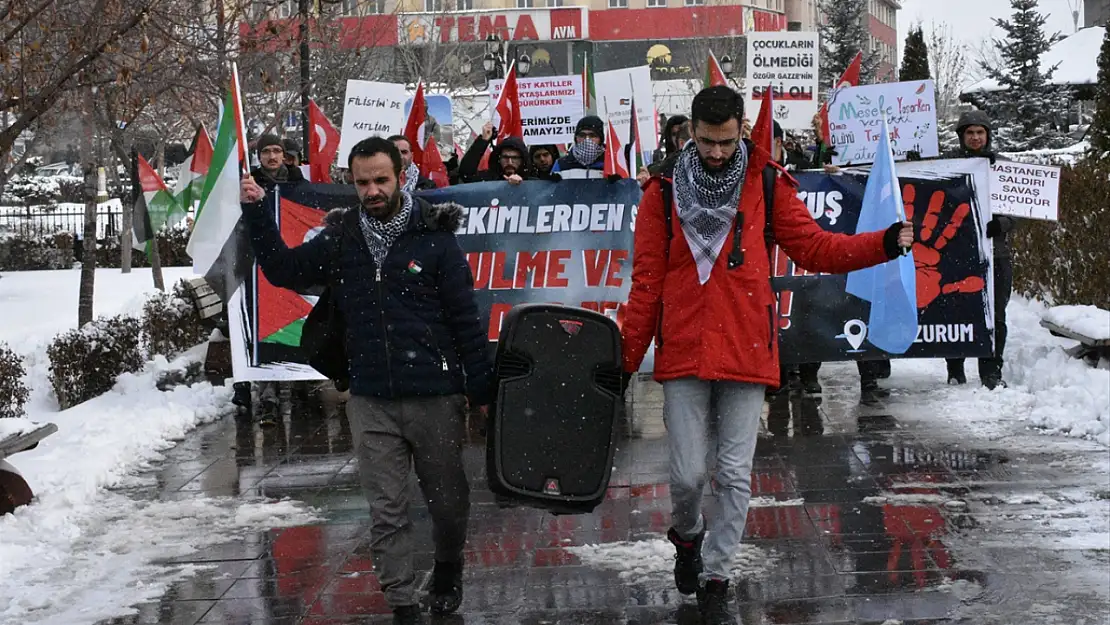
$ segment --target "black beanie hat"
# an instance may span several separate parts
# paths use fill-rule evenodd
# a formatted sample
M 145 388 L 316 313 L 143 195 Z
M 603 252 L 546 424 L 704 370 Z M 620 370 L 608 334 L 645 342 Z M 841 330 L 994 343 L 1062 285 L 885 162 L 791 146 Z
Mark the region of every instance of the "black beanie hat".
M 588 115 L 581 118 L 577 124 L 575 132 L 576 135 L 583 130 L 589 130 L 594 132 L 601 138 L 601 142 L 604 143 L 605 137 L 604 126 L 602 121 L 597 115 Z
M 259 154 L 266 148 L 275 145 L 282 148 L 283 153 L 285 149 L 281 138 L 274 134 L 267 133 L 262 135 L 258 140 L 257 145 L 257 150 Z

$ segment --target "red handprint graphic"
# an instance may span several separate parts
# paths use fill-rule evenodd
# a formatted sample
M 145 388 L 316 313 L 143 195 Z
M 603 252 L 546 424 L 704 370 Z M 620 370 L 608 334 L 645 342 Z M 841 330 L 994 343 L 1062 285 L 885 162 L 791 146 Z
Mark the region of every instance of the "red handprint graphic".
M 943 191 L 937 190 L 932 194 L 921 228 L 918 241 L 912 245 L 917 281 L 917 305 L 919 309 L 926 307 L 942 294 L 959 293 L 974 293 L 984 290 L 985 282 L 981 277 L 971 276 L 958 281 L 943 284 L 939 264 L 945 247 L 958 230 L 970 212 L 970 205 L 966 202 L 959 205 L 952 216 L 949 223 L 935 238 L 941 211 L 944 205 L 945 195 Z M 907 219 L 912 221 L 916 196 L 916 188 L 910 184 L 903 186 L 903 198 Z

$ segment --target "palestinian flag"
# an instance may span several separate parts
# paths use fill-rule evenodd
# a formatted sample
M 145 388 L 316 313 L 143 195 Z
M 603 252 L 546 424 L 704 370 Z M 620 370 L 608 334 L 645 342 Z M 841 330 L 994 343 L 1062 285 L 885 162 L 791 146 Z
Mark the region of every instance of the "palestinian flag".
M 709 54 L 707 62 L 706 71 L 703 82 L 703 87 L 706 88 L 717 86 L 728 86 L 727 78 L 717 59 L 711 50 Z
M 645 165 L 643 155 L 643 145 L 639 129 L 639 122 L 634 95 L 631 100 L 629 135 L 628 143 L 626 147 L 627 152 L 626 157 L 630 176 L 634 178 Z
M 583 86 L 584 111 L 586 115 L 597 115 L 596 93 L 593 68 L 589 63 L 589 57 L 588 53 L 583 53 L 583 60 L 582 82 Z
M 248 365 L 252 367 L 263 367 L 280 363 L 300 363 L 303 357 L 299 348 L 305 320 L 326 284 L 302 284 L 296 291 L 275 286 L 268 281 L 258 266 L 251 261 L 242 286 L 242 297 L 234 299 L 240 308 L 248 334 L 238 339 L 246 347 Z M 270 200 L 269 210 L 274 211 L 279 232 L 284 243 L 291 248 L 301 245 L 322 232 L 326 215 L 332 209 L 357 205 L 357 198 L 352 187 L 348 185 L 305 184 L 283 187 Z
M 137 155 L 137 168 L 141 191 L 136 197 L 133 213 L 133 247 L 138 250 L 148 251 L 148 245 L 152 243 L 156 233 L 165 226 L 170 215 L 178 211 L 175 200 L 165 183 L 143 156 Z
M 179 223 L 190 211 L 194 210 L 202 195 L 206 176 L 210 167 L 213 155 L 213 147 L 206 129 L 203 124 L 198 127 L 188 156 L 181 167 L 174 193 L 178 205 L 182 210 L 180 217 L 171 218 L 171 224 Z
M 187 245 L 187 252 L 193 260 L 194 274 L 207 276 L 219 259 L 241 216 L 239 198 L 240 176 L 247 161 L 244 126 L 237 70 L 233 64 L 232 83 L 223 105 L 210 167 L 205 178 L 204 188 L 196 214 L 193 230 Z

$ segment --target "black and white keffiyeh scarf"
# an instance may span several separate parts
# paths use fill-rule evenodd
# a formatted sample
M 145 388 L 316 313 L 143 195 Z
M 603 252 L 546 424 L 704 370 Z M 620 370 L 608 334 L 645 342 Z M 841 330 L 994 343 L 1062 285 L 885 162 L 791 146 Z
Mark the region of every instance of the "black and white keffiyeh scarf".
M 691 141 L 681 150 L 674 169 L 674 187 L 678 216 L 686 239 L 696 262 L 700 284 L 705 284 L 709 279 L 714 265 L 737 215 L 742 184 L 748 164 L 748 155 L 744 142 L 740 141 L 737 151 L 725 169 L 718 173 L 707 172 L 703 166 L 697 151 L 695 142 Z
M 402 191 L 402 208 L 389 220 L 384 222 L 375 218 L 371 218 L 365 211 L 360 211 L 360 226 L 376 264 L 380 269 L 390 248 L 394 242 L 406 229 L 412 212 L 413 200 L 410 194 Z
M 410 163 L 404 173 L 404 183 L 402 187 L 402 190 L 408 193 L 414 192 L 419 179 L 419 169 L 415 163 Z

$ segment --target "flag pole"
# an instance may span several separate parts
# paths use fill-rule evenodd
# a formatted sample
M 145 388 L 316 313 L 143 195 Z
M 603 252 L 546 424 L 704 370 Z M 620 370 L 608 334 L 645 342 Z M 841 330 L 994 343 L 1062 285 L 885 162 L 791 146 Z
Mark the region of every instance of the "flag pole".
M 233 61 L 231 74 L 232 86 L 234 93 L 234 100 L 233 104 L 235 107 L 234 113 L 236 124 L 237 139 L 240 163 L 240 173 L 244 175 L 249 174 L 250 168 L 250 164 L 247 147 L 246 140 L 247 135 L 244 118 L 239 76 L 237 67 L 237 63 Z

